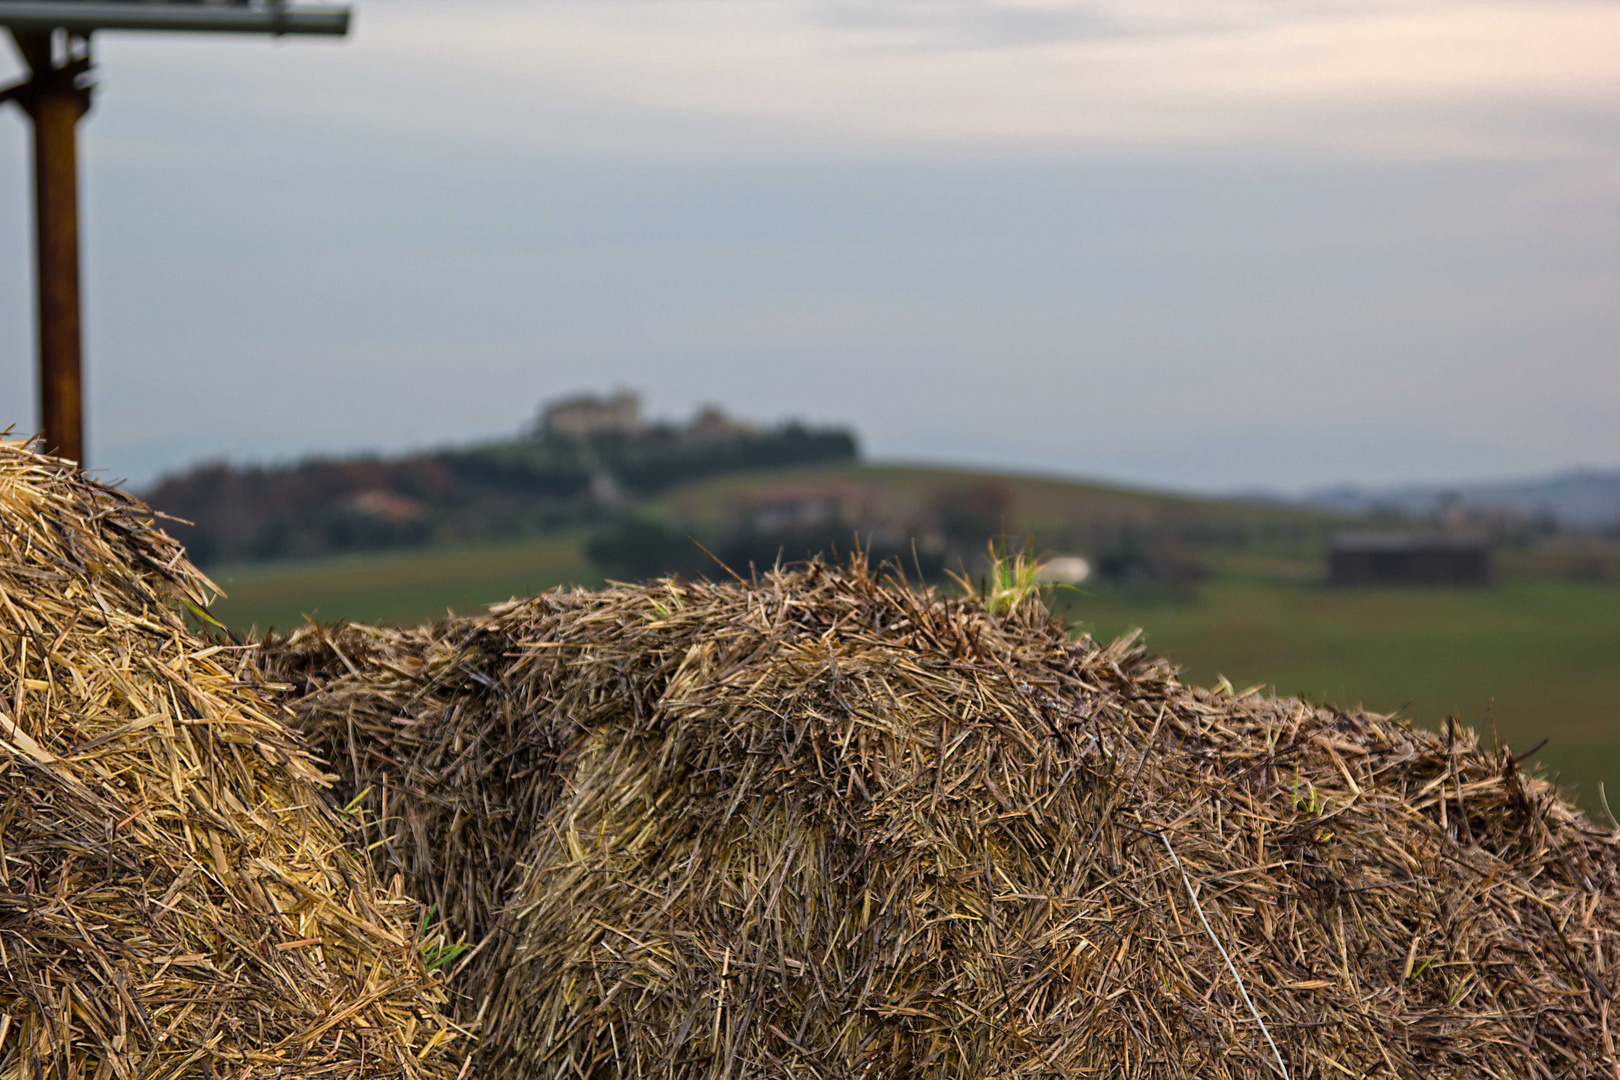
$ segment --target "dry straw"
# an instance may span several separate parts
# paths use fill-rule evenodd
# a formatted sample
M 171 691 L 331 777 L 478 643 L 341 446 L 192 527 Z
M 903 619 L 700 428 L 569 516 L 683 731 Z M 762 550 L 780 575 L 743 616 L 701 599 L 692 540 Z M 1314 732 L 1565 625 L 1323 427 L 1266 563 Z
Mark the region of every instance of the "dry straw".
M 453 1029 L 439 1013 L 442 989 L 420 953 L 414 902 L 379 887 L 365 860 L 344 847 L 349 834 L 318 789 L 323 779 L 262 690 L 251 650 L 189 634 L 180 608 L 204 612 L 213 590 L 139 504 L 58 461 L 0 442 L 0 1078 L 11 1080 L 164 1080 L 168 1078 L 438 1078 L 454 1075 Z
M 479 1077 L 1273 1077 L 1620 1077 L 1613 1050 L 1620 849 L 1548 785 L 1466 731 L 1422 732 L 1385 717 L 1181 686 L 1169 666 L 1130 643 L 1072 640 L 1030 594 L 996 604 L 922 593 L 858 565 L 780 571 L 726 584 L 667 582 L 545 596 L 419 630 L 310 627 L 269 644 L 271 663 L 304 693 L 296 711 L 367 817 L 368 842 L 379 867 L 440 908 L 469 947 L 453 978 L 460 1015 L 482 1020 Z

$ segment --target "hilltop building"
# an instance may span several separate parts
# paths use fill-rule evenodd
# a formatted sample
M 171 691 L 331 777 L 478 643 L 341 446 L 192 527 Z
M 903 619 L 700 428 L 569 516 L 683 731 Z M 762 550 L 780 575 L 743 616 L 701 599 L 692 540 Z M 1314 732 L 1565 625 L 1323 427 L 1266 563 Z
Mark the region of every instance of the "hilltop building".
M 544 404 L 534 431 L 537 436 L 573 440 L 587 440 L 602 436 L 674 440 L 692 443 L 721 442 L 758 434 L 754 426 L 734 419 L 718 406 L 705 404 L 683 427 L 644 418 L 640 396 L 633 391 L 619 390 L 608 396 L 583 393 Z
M 621 390 L 606 398 L 590 394 L 582 394 L 550 403 L 543 408 L 539 429 L 543 436 L 571 439 L 587 439 L 603 435 L 635 436 L 641 434 L 647 427 L 641 413 L 641 402 L 638 394 Z

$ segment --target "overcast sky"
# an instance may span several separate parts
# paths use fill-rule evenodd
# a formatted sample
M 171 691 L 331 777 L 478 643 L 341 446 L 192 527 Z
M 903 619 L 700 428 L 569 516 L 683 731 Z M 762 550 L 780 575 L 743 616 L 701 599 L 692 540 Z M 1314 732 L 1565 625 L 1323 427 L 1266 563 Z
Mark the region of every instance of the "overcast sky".
M 110 36 L 98 43 L 101 87 L 82 138 L 91 465 L 137 484 L 200 459 L 262 460 L 465 441 L 516 431 L 544 398 L 582 389 L 641 388 L 653 413 L 681 415 L 710 400 L 750 417 L 852 422 L 876 457 L 1002 465 L 1206 490 L 1510 476 L 1620 461 L 1620 4 L 1554 0 L 583 0 L 364 0 L 347 43 Z M 13 109 L 0 116 L 0 426 L 35 424 L 28 128 Z

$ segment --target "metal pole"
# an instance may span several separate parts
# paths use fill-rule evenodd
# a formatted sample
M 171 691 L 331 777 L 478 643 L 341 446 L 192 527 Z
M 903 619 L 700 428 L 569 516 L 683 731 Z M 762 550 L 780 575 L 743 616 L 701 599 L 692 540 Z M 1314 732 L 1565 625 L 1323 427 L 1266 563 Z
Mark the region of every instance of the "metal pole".
M 40 368 L 40 417 L 43 449 L 48 453 L 85 464 L 84 444 L 78 210 L 77 122 L 89 108 L 89 90 L 77 85 L 78 76 L 88 69 L 88 55 L 78 61 L 71 55 L 74 39 L 69 38 L 69 54 L 60 66 L 54 64 L 50 32 L 13 32 L 20 50 L 34 75 L 20 102 L 32 118 L 34 130 L 38 321 Z
M 91 68 L 89 37 L 97 29 L 172 30 L 346 36 L 352 14 L 349 8 L 332 6 L 288 8 L 284 0 L 222 4 L 190 2 L 144 3 L 67 0 L 0 0 L 0 28 L 9 29 L 32 75 L 28 81 L 0 88 L 0 104 L 16 100 L 29 114 L 34 124 L 38 319 L 42 448 L 49 453 L 85 464 L 83 406 L 78 209 L 77 121 L 90 109 L 91 89 L 83 80 Z M 54 53 L 58 34 L 65 47 L 59 63 Z

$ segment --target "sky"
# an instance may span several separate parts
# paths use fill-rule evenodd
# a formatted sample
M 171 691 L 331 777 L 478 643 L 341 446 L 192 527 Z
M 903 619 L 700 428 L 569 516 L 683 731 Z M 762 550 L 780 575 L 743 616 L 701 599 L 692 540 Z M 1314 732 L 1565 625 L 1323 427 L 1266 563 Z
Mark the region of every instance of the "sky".
M 582 390 L 640 389 L 651 412 L 677 418 L 710 401 L 746 417 L 853 424 L 871 457 L 1005 467 L 1207 492 L 1498 478 L 1620 463 L 1620 4 L 1576 0 L 639 0 L 362 0 L 347 42 L 107 35 L 97 41 L 100 87 L 81 139 L 90 466 L 137 487 L 200 460 L 269 461 L 469 442 L 517 432 L 544 400 Z M 0 114 L 0 429 L 36 424 L 28 128 L 14 108 Z

